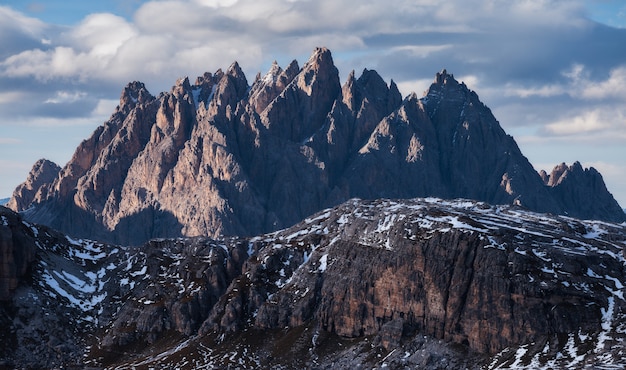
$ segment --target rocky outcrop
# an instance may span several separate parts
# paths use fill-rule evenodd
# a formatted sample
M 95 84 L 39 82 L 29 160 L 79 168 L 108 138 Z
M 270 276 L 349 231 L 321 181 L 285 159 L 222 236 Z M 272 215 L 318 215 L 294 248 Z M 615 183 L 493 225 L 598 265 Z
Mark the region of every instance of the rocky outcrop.
M 67 259 L 71 257 L 71 244 L 65 236 L 46 227 L 29 223 L 8 208 L 0 207 L 0 335 L 2 342 L 0 349 L 0 368 L 50 368 L 75 367 L 82 363 L 82 353 L 85 346 L 85 338 L 83 334 L 91 327 L 90 323 L 82 321 L 75 308 L 68 306 L 67 292 L 81 287 L 76 279 L 77 266 L 90 266 L 91 262 L 88 257 L 77 265 Z M 62 285 L 55 284 L 55 277 L 65 277 L 66 283 Z M 57 289 L 55 293 L 46 293 L 50 285 L 54 285 Z M 86 251 L 82 256 L 89 256 Z
M 222 243 L 204 238 L 195 238 L 187 240 L 153 240 L 131 253 L 132 266 L 142 266 L 130 276 L 141 273 L 142 279 L 129 286 L 130 280 L 125 284 L 119 284 L 107 293 L 113 296 L 124 297 L 101 340 L 102 345 L 110 350 L 123 348 L 137 343 L 152 344 L 169 331 L 176 332 L 189 337 L 196 333 L 214 305 L 219 300 L 233 280 L 241 274 L 241 268 L 248 256 L 246 243 L 234 241 Z
M 512 209 L 492 208 L 484 204 L 466 203 L 451 203 L 451 208 L 440 200 L 385 202 L 349 202 L 336 209 L 307 219 L 299 225 L 257 242 L 258 254 L 244 267 L 245 280 L 232 285 L 227 292 L 228 301 L 220 301 L 200 332 L 241 330 L 251 320 L 256 327 L 267 329 L 302 326 L 312 322 L 321 330 L 352 338 L 382 334 L 388 350 L 395 347 L 403 336 L 420 333 L 447 341 L 466 345 L 476 352 L 493 354 L 515 344 L 533 342 L 547 335 L 576 332 L 594 332 L 604 325 L 607 307 L 619 300 L 623 306 L 622 283 L 608 283 L 607 289 L 598 289 L 599 280 L 584 280 L 588 277 L 607 277 L 608 281 L 623 277 L 622 248 L 619 241 L 608 251 L 594 240 L 600 235 L 599 224 L 586 224 L 570 219 L 549 218 Z M 611 232 L 620 241 L 625 237 L 617 225 Z M 613 257 L 604 258 L 605 252 Z
M 17 287 L 21 279 L 27 274 L 35 257 L 36 247 L 35 243 L 36 239 L 36 232 L 30 229 L 22 223 L 21 217 L 3 206 L 0 207 L 0 301 L 4 301 L 8 300 L 12 297 L 12 293 Z
M 536 211 L 621 222 L 625 216 L 595 170 L 584 170 L 585 176 L 552 186 L 542 180 L 476 93 L 445 70 L 439 73 L 422 99 L 413 93 L 403 100 L 393 80 L 388 85 L 376 71 L 364 69 L 358 78 L 353 71 L 342 86 L 329 49 L 317 48 L 301 69 L 295 61 L 284 69 L 274 63 L 264 77 L 258 76 L 251 87 L 237 62 L 224 71 L 203 74 L 192 83 L 183 77 L 168 91 L 153 97 L 139 81 L 125 87 L 114 115 L 77 148 L 73 157 L 53 180 L 43 181 L 34 197 L 17 194 L 11 204 L 30 221 L 42 223 L 74 235 L 117 243 L 139 245 L 152 238 L 186 236 L 253 235 L 290 226 L 313 213 L 355 197 L 371 199 L 435 196 L 448 199 L 462 197 L 498 204 L 517 204 Z M 573 168 L 565 178 L 577 177 Z
M 14 191 L 12 196 L 6 206 L 16 211 L 22 211 L 26 209 L 32 204 L 42 200 L 43 196 L 48 193 L 48 188 L 55 180 L 61 169 L 57 164 L 45 159 L 39 159 L 33 166 L 27 177 L 26 181 L 18 186 Z

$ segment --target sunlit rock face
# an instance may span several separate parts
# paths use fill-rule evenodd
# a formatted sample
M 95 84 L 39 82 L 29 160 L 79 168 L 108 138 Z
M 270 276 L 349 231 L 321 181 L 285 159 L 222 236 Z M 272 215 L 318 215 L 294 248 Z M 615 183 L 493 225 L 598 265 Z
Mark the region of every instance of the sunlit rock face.
M 117 243 L 138 245 L 154 237 L 252 235 L 291 226 L 313 213 L 355 197 L 368 199 L 436 196 L 447 199 L 463 197 L 495 204 L 517 204 L 536 211 L 621 222 L 626 218 L 596 170 L 574 165 L 568 168 L 557 167 L 552 175 L 539 175 L 475 93 L 443 69 L 422 98 L 412 93 L 403 100 L 394 81 L 388 83 L 374 71 L 365 69 L 358 78 L 353 71 L 342 86 L 330 50 L 318 47 L 302 67 L 295 61 L 283 69 L 276 62 L 264 76 L 257 76 L 251 86 L 236 61 L 228 69 L 202 75 L 192 84 L 188 78 L 180 78 L 170 90 L 153 97 L 142 82 L 131 82 L 121 91 L 120 104 L 110 118 L 79 146 L 71 160 L 61 169 L 37 163 L 27 181 L 17 189 L 9 205 L 31 221 L 43 223 L 73 235 Z

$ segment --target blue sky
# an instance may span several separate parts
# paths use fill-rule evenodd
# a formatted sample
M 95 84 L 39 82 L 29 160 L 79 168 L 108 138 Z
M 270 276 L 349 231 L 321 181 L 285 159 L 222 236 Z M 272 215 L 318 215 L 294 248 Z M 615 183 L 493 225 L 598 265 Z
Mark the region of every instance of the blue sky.
M 405 95 L 415 90 L 420 95 L 443 67 L 476 91 L 537 170 L 550 170 L 557 163 L 579 161 L 586 167 L 593 166 L 601 172 L 609 188 L 621 205 L 626 207 L 626 1 L 606 0 L 464 0 L 397 0 L 356 2 L 349 0 L 177 0 L 0 1 L 0 198 L 8 196 L 23 179 L 38 158 L 48 158 L 62 166 L 69 160 L 76 146 L 110 116 L 127 81 L 142 80 L 153 94 L 170 89 L 177 78 L 226 68 L 237 59 L 251 82 L 257 72 L 264 73 L 275 59 L 285 67 L 293 58 L 303 63 L 316 45 L 330 47 L 343 80 L 351 70 L 376 69 L 388 82 L 393 79 Z

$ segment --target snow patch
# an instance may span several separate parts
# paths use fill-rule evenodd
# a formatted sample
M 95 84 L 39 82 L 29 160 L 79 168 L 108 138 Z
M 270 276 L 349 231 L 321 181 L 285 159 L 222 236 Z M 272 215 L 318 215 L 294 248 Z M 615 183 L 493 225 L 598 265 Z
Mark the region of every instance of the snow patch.
M 323 255 L 322 256 L 319 261 L 320 265 L 319 264 L 318 270 L 321 272 L 325 272 L 327 268 L 328 253 L 327 255 L 327 253 Z

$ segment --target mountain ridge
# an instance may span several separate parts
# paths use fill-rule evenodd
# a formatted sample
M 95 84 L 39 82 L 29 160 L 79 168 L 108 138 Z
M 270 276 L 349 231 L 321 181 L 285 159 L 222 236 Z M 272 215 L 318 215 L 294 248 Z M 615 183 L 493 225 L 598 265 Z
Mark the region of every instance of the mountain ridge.
M 546 183 L 520 151 L 513 138 L 507 135 L 477 94 L 444 70 L 438 73 L 423 99 L 412 93 L 403 100 L 393 80 L 389 85 L 375 71 L 365 69 L 358 79 L 353 71 L 342 86 L 329 49 L 318 47 L 301 69 L 295 60 L 284 70 L 275 63 L 263 77 L 259 74 L 251 86 L 236 61 L 226 70 L 199 76 L 193 85 L 183 77 L 168 91 L 153 97 L 141 82 L 130 82 L 121 93 L 120 103 L 113 115 L 77 148 L 73 157 L 52 180 L 38 186 L 33 197 L 18 187 L 11 200 L 12 209 L 23 212 L 26 219 L 52 226 L 71 235 L 124 244 L 140 244 L 151 238 L 204 235 L 253 235 L 290 226 L 325 207 L 337 205 L 350 198 L 405 198 L 435 196 L 447 199 L 468 198 L 496 204 L 519 204 L 537 211 L 622 222 L 626 217 L 595 170 L 583 170 L 574 165 L 562 182 Z
M 44 226 L 30 223 L 8 209 L 0 206 L 0 252 L 6 256 L 25 256 L 3 260 L 0 273 L 0 289 L 0 320 L 0 332 L 8 345 L 0 348 L 0 366 L 11 368 L 68 367 L 113 368 L 332 368 L 378 367 L 439 369 L 444 368 L 492 369 L 518 367 L 545 368 L 624 367 L 623 342 L 626 338 L 624 286 L 626 232 L 625 225 L 535 213 L 513 205 L 494 206 L 464 199 L 417 198 L 413 199 L 350 200 L 333 208 L 320 211 L 288 229 L 249 238 L 192 238 L 154 239 L 138 247 L 115 246 L 67 236 Z

